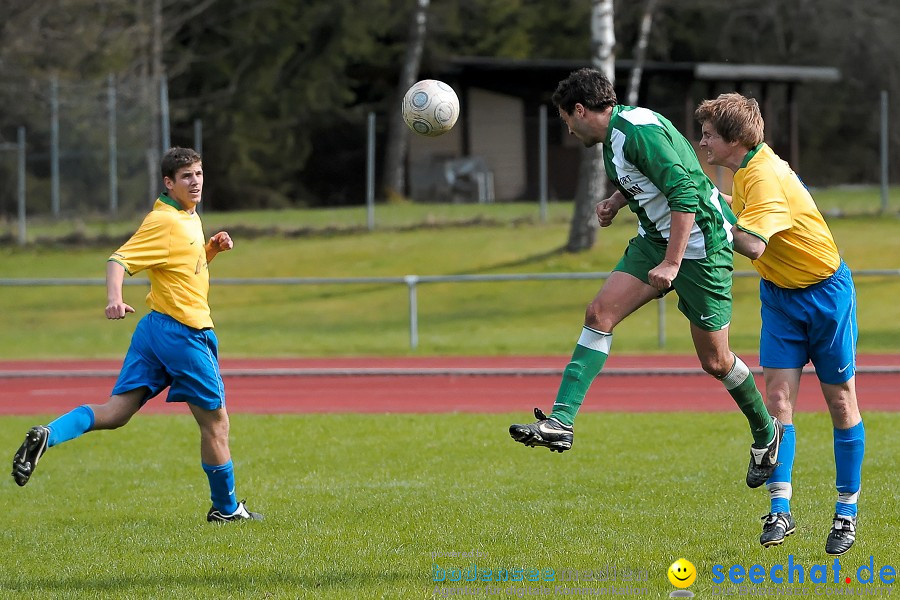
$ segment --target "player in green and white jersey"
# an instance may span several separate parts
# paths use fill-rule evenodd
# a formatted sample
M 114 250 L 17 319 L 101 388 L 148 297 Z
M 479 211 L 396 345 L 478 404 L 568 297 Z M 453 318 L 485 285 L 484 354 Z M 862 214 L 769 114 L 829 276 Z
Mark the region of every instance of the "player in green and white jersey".
M 679 297 L 678 309 L 688 318 L 693 341 L 703 369 L 722 382 L 748 420 L 753 439 L 746 484 L 754 488 L 763 484 L 775 468 L 784 426 L 770 416 L 747 365 L 729 349 L 728 332 L 732 310 L 731 284 L 733 267 L 732 226 L 736 219 L 719 192 L 705 174 L 691 145 L 666 118 L 648 109 L 618 105 L 612 83 L 596 69 L 580 69 L 559 84 L 552 99 L 570 132 L 588 147 L 602 143 L 606 173 L 617 189 L 613 195 L 599 202 L 596 209 L 600 226 L 609 226 L 619 210 L 627 206 L 638 216 L 638 235 L 632 239 L 613 272 L 587 308 L 583 329 L 567 366 L 550 416 L 535 408 L 536 423 L 510 425 L 511 437 L 528 446 L 544 446 L 560 453 L 572 447 L 574 419 L 594 378 L 600 373 L 609 353 L 614 327 L 635 310 L 674 289 Z

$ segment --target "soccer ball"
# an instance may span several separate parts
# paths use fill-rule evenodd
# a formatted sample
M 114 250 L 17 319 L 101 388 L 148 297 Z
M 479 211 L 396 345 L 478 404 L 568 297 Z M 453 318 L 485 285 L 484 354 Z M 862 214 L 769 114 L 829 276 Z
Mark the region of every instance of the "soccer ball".
M 406 93 L 402 102 L 402 115 L 408 126 L 416 133 L 423 136 L 433 137 L 441 135 L 449 131 L 456 122 L 460 111 L 459 100 L 454 90 L 448 85 L 440 81 L 428 79 L 415 83 Z

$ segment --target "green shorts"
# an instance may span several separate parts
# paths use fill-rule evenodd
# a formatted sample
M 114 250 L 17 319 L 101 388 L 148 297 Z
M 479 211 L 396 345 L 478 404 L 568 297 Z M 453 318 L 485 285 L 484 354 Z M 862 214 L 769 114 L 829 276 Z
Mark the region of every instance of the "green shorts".
M 731 245 L 727 245 L 702 259 L 684 259 L 672 287 L 679 297 L 678 308 L 691 322 L 701 329 L 708 331 L 716 331 L 729 326 L 732 313 L 732 294 L 733 251 Z M 662 262 L 665 256 L 666 247 L 647 240 L 639 235 L 630 241 L 622 258 L 613 270 L 628 273 L 649 285 L 648 273 Z

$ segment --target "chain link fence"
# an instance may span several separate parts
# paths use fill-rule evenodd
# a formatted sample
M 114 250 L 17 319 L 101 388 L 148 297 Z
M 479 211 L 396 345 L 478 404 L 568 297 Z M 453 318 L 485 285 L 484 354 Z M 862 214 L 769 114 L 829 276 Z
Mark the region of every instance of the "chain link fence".
M 15 99 L 15 113 L 22 122 L 17 128 L 0 128 L 0 178 L 4 183 L 0 188 L 0 218 L 9 221 L 17 218 L 19 199 L 17 194 L 19 172 L 18 129 L 24 126 L 26 154 L 26 207 L 28 218 L 52 217 L 72 220 L 86 214 L 125 215 L 146 210 L 158 190 L 157 164 L 159 155 L 153 144 L 155 90 L 144 79 L 110 76 L 102 79 L 78 81 L 56 79 L 4 82 L 6 97 Z

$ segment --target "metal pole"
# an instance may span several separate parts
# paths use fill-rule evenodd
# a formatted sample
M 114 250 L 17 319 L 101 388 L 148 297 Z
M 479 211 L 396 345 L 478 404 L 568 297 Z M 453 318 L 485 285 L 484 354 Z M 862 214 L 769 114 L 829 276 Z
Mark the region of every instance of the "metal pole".
M 373 231 L 375 227 L 374 211 L 375 183 L 375 113 L 371 111 L 368 115 L 367 144 L 366 200 L 367 210 L 367 225 L 369 231 Z
M 161 133 L 161 140 L 162 144 L 161 155 L 165 153 L 171 146 L 170 137 L 169 112 L 169 105 L 167 79 L 164 73 L 160 78 L 160 93 Z
M 25 245 L 27 240 L 26 235 L 26 166 L 25 137 L 26 130 L 24 126 L 19 126 L 17 132 L 18 160 L 18 237 L 19 245 Z
M 548 174 L 547 155 L 548 157 L 547 122 L 547 105 L 541 105 L 539 111 L 539 184 L 540 220 L 543 224 L 547 219 Z
M 194 123 L 194 137 L 193 148 L 196 152 L 202 156 L 202 150 L 203 142 L 202 144 L 203 135 L 202 120 L 199 118 L 195 118 Z
M 889 164 L 888 160 L 889 148 L 888 144 L 889 140 L 888 117 L 889 106 L 888 105 L 888 91 L 884 89 L 881 93 L 881 193 L 881 214 L 888 212 L 889 181 Z
M 193 148 L 202 158 L 202 120 L 198 118 L 195 118 L 194 123 L 194 137 Z M 203 213 L 203 202 L 201 202 L 195 206 L 198 213 Z
M 419 277 L 415 275 L 406 275 L 404 280 L 408 286 L 409 306 L 410 332 L 410 349 L 416 350 L 418 346 L 418 329 L 417 306 L 417 284 Z
M 50 158 L 51 164 L 51 209 L 53 217 L 58 217 L 60 212 L 60 183 L 59 160 L 59 112 L 58 89 L 58 76 L 52 75 L 50 84 L 51 130 Z
M 666 315 L 665 298 L 661 298 L 657 301 L 658 315 L 658 347 L 661 349 L 665 347 L 666 341 Z
M 117 103 L 115 77 L 111 72 L 108 76 L 107 95 L 108 120 L 109 176 L 109 213 L 114 216 L 118 213 L 118 190 L 117 167 L 117 116 L 116 107 Z

